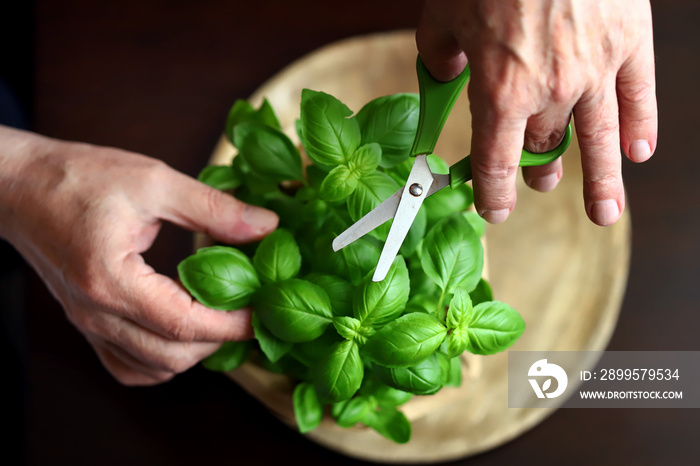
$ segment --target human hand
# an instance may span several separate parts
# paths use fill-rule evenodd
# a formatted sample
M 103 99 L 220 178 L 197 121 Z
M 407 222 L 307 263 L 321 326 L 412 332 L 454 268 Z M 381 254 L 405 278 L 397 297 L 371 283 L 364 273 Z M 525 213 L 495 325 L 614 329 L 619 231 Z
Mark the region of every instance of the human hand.
M 226 312 L 209 309 L 196 302 L 178 283 L 154 271 L 141 256 L 155 240 L 162 221 L 168 221 L 190 230 L 203 232 L 220 241 L 233 244 L 258 240 L 275 229 L 278 219 L 274 213 L 245 204 L 184 175 L 154 159 L 115 149 L 53 140 L 0 127 L 0 146 L 14 148 L 0 156 L 7 158 L 0 181 L 11 190 L 0 189 L 0 236 L 5 236 L 35 269 L 64 309 L 68 318 L 88 340 L 109 372 L 124 385 L 146 385 L 160 383 L 189 368 L 216 350 L 224 341 L 246 339 L 252 336 L 249 310 Z M 6 183 L 2 176 L 12 176 L 12 184 Z M 23 157 L 13 157 L 13 152 L 24 152 Z
M 565 1 L 511 0 L 488 1 L 428 0 L 416 36 L 421 58 L 435 79 L 446 81 L 456 77 L 469 59 L 472 77 L 468 88 L 472 117 L 472 140 L 471 153 L 476 210 L 490 223 L 499 223 L 506 219 L 516 204 L 515 177 L 522 147 L 536 153 L 551 150 L 560 142 L 572 112 L 582 156 L 585 208 L 590 219 L 598 225 L 610 225 L 617 221 L 625 207 L 620 148 L 633 162 L 644 162 L 654 153 L 657 142 L 657 117 L 651 12 L 648 0 Z M 523 168 L 523 176 L 529 186 L 542 192 L 554 189 L 562 175 L 561 159 L 544 166 Z

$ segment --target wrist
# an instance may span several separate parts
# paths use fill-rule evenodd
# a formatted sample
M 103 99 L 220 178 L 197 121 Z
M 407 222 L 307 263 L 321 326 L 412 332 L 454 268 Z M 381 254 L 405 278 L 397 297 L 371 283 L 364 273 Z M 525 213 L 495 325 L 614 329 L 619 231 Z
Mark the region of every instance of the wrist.
M 14 243 L 18 217 L 22 212 L 24 203 L 34 201 L 34 192 L 41 183 L 37 168 L 41 166 L 40 162 L 42 155 L 48 153 L 47 147 L 57 141 L 28 132 L 7 127 L 0 125 L 0 237 Z

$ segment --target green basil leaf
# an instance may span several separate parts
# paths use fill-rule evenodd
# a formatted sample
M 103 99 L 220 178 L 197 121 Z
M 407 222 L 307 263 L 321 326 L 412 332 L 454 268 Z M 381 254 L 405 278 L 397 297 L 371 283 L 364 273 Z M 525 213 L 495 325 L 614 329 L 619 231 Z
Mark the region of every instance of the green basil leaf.
M 257 249 L 253 258 L 253 264 L 257 272 L 260 279 L 263 283 L 269 283 L 287 280 L 296 277 L 301 267 L 301 254 L 298 246 L 292 234 L 288 231 L 284 229 L 277 229 L 262 240 Z
M 353 341 L 347 340 L 336 345 L 333 350 L 320 364 L 315 378 L 315 386 L 320 399 L 327 403 L 333 403 L 348 399 L 354 395 L 360 387 L 364 374 L 364 366 L 359 354 L 358 344 Z
M 363 325 L 379 327 L 393 320 L 401 314 L 405 307 L 409 297 L 410 287 L 410 282 L 407 268 L 404 260 L 401 256 L 397 256 L 387 274 L 386 278 L 379 282 L 367 280 L 362 284 L 360 291 L 353 300 L 353 314 Z
M 510 347 L 520 336 L 525 331 L 525 324 L 519 313 L 507 304 L 496 301 L 479 303 L 472 311 L 467 328 L 469 342 L 467 350 L 474 354 L 488 355 L 503 351 Z
M 458 288 L 453 296 L 448 309 L 446 321 L 448 329 L 462 329 L 466 328 L 472 309 L 472 302 L 468 293 L 462 288 Z
M 279 220 L 279 228 L 287 229 L 295 232 L 300 230 L 303 226 L 302 213 L 305 206 L 302 202 L 295 198 L 285 195 L 278 195 L 268 199 L 265 206 L 278 214 Z
M 382 251 L 366 238 L 360 238 L 339 251 L 335 253 L 343 262 L 342 269 L 352 284 L 359 284 L 369 272 L 375 269 Z
M 234 137 L 240 150 L 239 157 L 243 156 L 255 175 L 276 182 L 290 180 L 304 181 L 300 153 L 288 137 L 280 131 L 270 127 L 251 123 L 241 123 L 234 129 Z
M 453 189 L 448 187 L 441 190 L 426 199 L 422 209 L 426 211 L 428 224 L 433 224 L 454 212 L 462 212 L 469 208 L 473 203 L 473 195 L 472 188 L 466 184 L 462 184 Z
M 411 434 L 411 424 L 403 413 L 395 408 L 380 408 L 369 412 L 362 422 L 369 427 L 373 429 L 383 436 L 397 443 L 402 444 L 406 443 L 410 440 Z
M 445 386 L 455 387 L 459 387 L 461 385 L 462 377 L 462 369 L 461 358 L 455 357 L 450 359 L 449 374 L 446 378 Z
M 272 107 L 265 98 L 260 108 L 256 111 L 248 101 L 244 100 L 237 100 L 232 107 L 229 113 L 226 124 L 225 133 L 230 142 L 235 145 L 234 132 L 236 126 L 242 123 L 254 123 L 269 126 L 275 129 L 282 129 Z
M 295 387 L 293 394 L 293 405 L 296 422 L 301 433 L 307 433 L 313 430 L 320 425 L 323 415 L 323 408 L 312 384 L 303 382 Z
M 376 409 L 376 403 L 373 403 L 369 397 L 360 396 L 356 396 L 342 403 L 342 408 L 336 410 L 336 415 L 334 416 L 338 425 L 344 428 L 349 428 L 353 426 L 364 419 L 370 411 Z
M 494 300 L 492 290 L 489 284 L 486 280 L 482 278 L 474 289 L 470 292 L 470 296 L 474 305 L 480 304 L 480 303 Z
M 359 147 L 350 157 L 348 161 L 348 168 L 359 177 L 366 176 L 374 172 L 380 163 L 382 156 L 382 150 L 378 143 L 370 143 Z
M 446 161 L 434 153 L 427 156 L 427 161 L 430 169 L 432 173 L 439 174 L 449 174 L 449 166 Z
M 427 234 L 422 244 L 421 263 L 426 274 L 443 290 L 451 295 L 459 286 L 471 291 L 481 278 L 483 266 L 483 248 L 479 238 L 469 224 L 460 213 L 455 213 L 434 224 Z
M 341 317 L 333 317 L 333 324 L 337 332 L 344 338 L 348 340 L 352 340 L 356 338 L 360 329 L 362 325 L 360 321 L 352 317 Z
M 382 366 L 393 367 L 407 367 L 415 365 L 427 358 L 437 350 L 447 335 L 447 328 L 434 316 L 421 313 L 409 313 L 387 324 L 368 340 L 363 349 L 368 357 Z
M 469 346 L 469 336 L 467 328 L 456 328 L 451 330 L 446 339 L 447 345 L 447 357 L 451 358 L 455 358 L 461 355 Z
M 354 291 L 354 287 L 348 282 L 340 278 L 333 275 L 315 273 L 311 273 L 305 277 L 305 279 L 324 289 L 330 298 L 332 308 L 334 316 L 352 316 L 352 298 Z
M 381 166 L 386 168 L 395 166 L 408 158 L 414 140 L 418 122 L 420 102 L 417 94 L 396 94 L 378 98 L 368 103 L 358 112 L 357 117 L 362 135 L 362 143 L 379 143 L 383 154 Z
M 197 179 L 211 187 L 221 190 L 231 190 L 235 189 L 241 185 L 242 180 L 229 164 L 225 166 L 207 166 L 199 174 Z
M 283 341 L 272 334 L 261 322 L 257 313 L 253 313 L 252 319 L 252 323 L 254 330 L 255 337 L 258 341 L 260 348 L 267 358 L 273 363 L 279 362 L 280 358 L 289 352 L 293 345 L 291 343 Z
M 388 175 L 380 172 L 375 172 L 361 178 L 355 190 L 347 199 L 348 211 L 352 220 L 356 222 L 362 217 L 394 193 L 400 188 L 399 184 Z M 381 238 L 386 238 L 390 223 L 387 222 L 372 232 L 375 236 Z
M 226 342 L 215 352 L 203 360 L 202 364 L 205 368 L 213 371 L 226 372 L 235 370 L 248 360 L 252 351 L 252 345 L 250 341 L 237 341 L 235 342 Z
M 412 393 L 397 389 L 390 386 L 373 377 L 368 380 L 367 375 L 359 392 L 364 395 L 370 396 L 377 400 L 379 406 L 386 407 L 396 407 L 405 403 L 411 399 L 413 395 Z
M 339 165 L 330 171 L 321 184 L 319 194 L 326 202 L 335 202 L 343 200 L 351 194 L 356 188 L 358 184 L 358 175 L 345 165 Z
M 442 388 L 441 368 L 436 354 L 434 354 L 414 366 L 408 367 L 391 368 L 380 366 L 374 366 L 374 374 L 382 381 L 393 388 L 417 395 L 427 395 L 435 393 Z
M 480 216 L 475 212 L 471 211 L 463 212 L 463 215 L 470 224 L 479 237 L 481 237 L 484 235 L 486 228 L 486 221 Z
M 344 340 L 338 334 L 332 326 L 329 326 L 322 336 L 314 340 L 293 345 L 289 354 L 296 360 L 308 367 L 317 367 L 322 360 L 333 351 L 336 345 Z
M 220 310 L 234 310 L 242 308 L 248 304 L 252 295 L 260 286 L 257 275 L 249 259 L 240 251 L 233 248 L 221 246 L 215 246 L 199 249 L 197 253 L 186 258 L 178 266 L 179 278 L 188 291 L 201 303 L 210 308 Z
M 436 316 L 437 304 L 438 299 L 436 297 L 423 294 L 418 294 L 409 298 L 406 306 L 405 313 L 420 312 Z
M 332 319 L 331 305 L 327 294 L 323 289 L 307 281 L 298 279 L 293 279 L 285 281 L 267 284 L 256 293 L 253 300 L 254 308 L 264 326 L 270 330 L 276 337 L 288 342 L 295 343 L 313 340 L 321 336 Z
M 347 161 L 360 144 L 361 138 L 359 125 L 355 118 L 351 118 L 352 112 L 347 106 L 334 97 L 325 93 L 304 89 L 302 93 L 301 104 L 301 119 L 303 127 L 303 136 L 304 146 L 310 159 L 322 167 L 331 167 L 347 163 Z

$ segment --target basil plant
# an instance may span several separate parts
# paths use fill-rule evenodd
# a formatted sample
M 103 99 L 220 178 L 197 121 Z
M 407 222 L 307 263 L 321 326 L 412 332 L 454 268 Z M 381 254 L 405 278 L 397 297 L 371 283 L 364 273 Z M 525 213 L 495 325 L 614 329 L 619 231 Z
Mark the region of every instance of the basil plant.
M 252 305 L 255 340 L 227 343 L 202 362 L 208 369 L 230 372 L 249 359 L 271 371 L 289 375 L 295 382 L 293 404 L 299 431 L 306 433 L 317 427 L 326 411 L 343 428 L 362 423 L 399 444 L 410 440 L 411 424 L 398 407 L 415 395 L 433 395 L 446 386 L 458 386 L 461 381 L 460 355 L 465 351 L 486 356 L 505 350 L 517 340 L 526 326 L 518 313 L 506 304 L 493 300 L 491 289 L 482 276 L 484 256 L 480 239 L 486 225 L 477 214 L 466 211 L 474 199 L 470 186 L 442 190 L 425 201 L 386 278 L 380 282 L 370 281 L 391 222 L 335 253 L 331 247 L 332 239 L 404 185 L 414 160 L 408 156 L 417 125 L 420 98 L 414 94 L 398 94 L 377 98 L 355 113 L 332 95 L 306 89 L 302 93 L 300 118 L 295 127 L 311 165 L 304 166 L 300 151 L 284 133 L 270 104 L 265 100 L 258 110 L 242 99 L 232 106 L 224 132 L 238 152 L 231 165 L 206 167 L 198 179 L 218 189 L 233 190 L 240 200 L 276 211 L 280 218 L 280 228 L 258 243 L 235 248 L 224 245 L 202 248 L 179 264 L 179 278 L 195 299 L 216 310 L 229 311 Z M 438 156 L 427 158 L 434 172 L 448 173 L 448 166 Z

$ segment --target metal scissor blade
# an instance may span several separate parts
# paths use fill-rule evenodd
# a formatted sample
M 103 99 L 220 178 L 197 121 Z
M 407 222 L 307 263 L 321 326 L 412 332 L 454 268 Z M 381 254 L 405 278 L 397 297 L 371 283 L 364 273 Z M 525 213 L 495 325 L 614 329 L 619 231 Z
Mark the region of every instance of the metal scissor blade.
M 401 194 L 400 200 L 386 241 L 378 262 L 372 281 L 380 281 L 385 278 L 415 218 L 433 183 L 433 176 L 427 162 L 426 155 L 418 155 L 415 161 L 410 174 Z
M 395 216 L 404 188 L 402 187 L 392 195 L 356 222 L 335 238 L 332 243 L 332 248 L 336 252 L 375 229 Z

